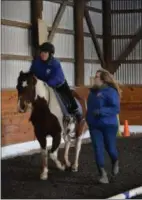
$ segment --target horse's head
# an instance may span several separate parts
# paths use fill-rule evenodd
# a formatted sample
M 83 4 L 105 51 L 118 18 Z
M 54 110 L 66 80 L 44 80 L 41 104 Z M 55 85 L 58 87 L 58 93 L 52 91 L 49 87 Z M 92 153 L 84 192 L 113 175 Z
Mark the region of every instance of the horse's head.
M 28 108 L 30 108 L 33 102 L 34 102 L 35 96 L 35 86 L 37 81 L 35 77 L 34 77 L 32 73 L 28 72 L 25 72 L 25 74 L 22 70 L 19 74 L 18 81 L 17 79 L 17 84 L 16 88 L 18 92 L 18 111 L 21 112 L 26 112 Z

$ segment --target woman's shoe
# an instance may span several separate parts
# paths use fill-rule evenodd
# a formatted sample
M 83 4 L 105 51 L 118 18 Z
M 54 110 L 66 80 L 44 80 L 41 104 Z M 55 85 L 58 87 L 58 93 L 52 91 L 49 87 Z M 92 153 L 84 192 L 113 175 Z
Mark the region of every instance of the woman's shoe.
M 115 162 L 112 166 L 112 172 L 113 176 L 116 176 L 119 172 L 119 161 L 118 160 L 116 161 Z
M 106 172 L 104 168 L 100 168 L 99 170 L 100 174 L 100 177 L 98 181 L 100 182 L 98 183 L 102 183 L 105 184 L 109 183 L 108 177 Z

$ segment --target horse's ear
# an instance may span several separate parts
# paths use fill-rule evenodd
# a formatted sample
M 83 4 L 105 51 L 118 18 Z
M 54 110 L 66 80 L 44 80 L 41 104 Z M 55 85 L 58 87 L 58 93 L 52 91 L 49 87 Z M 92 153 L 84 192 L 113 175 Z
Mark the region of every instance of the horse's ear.
M 24 74 L 23 73 L 22 69 L 20 72 L 20 75 Z

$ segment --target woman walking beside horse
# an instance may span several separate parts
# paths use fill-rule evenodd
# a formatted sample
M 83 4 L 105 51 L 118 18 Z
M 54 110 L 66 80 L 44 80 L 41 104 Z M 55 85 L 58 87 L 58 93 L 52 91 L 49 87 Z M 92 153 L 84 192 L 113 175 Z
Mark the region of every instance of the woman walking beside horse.
M 91 89 L 88 97 L 87 106 L 87 113 L 86 118 L 88 125 L 90 133 L 94 151 L 97 165 L 100 175 L 99 182 L 102 183 L 107 183 L 109 182 L 106 171 L 105 172 L 104 153 L 104 145 L 111 159 L 112 163 L 112 171 L 113 175 L 115 175 L 119 172 L 118 153 L 116 145 L 116 138 L 119 126 L 118 121 L 117 115 L 119 114 L 120 110 L 120 98 L 121 94 L 120 89 L 118 85 L 113 78 L 111 74 L 107 71 L 102 70 L 98 70 L 96 73 L 95 78 L 95 83 Z

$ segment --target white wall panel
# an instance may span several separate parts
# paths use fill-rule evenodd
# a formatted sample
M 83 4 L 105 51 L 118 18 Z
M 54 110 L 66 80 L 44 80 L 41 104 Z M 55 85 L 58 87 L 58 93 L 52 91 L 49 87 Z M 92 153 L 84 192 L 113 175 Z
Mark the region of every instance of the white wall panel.
M 30 4 L 30 0 L 25 1 L 19 0 L 21 1 L 4 0 L 2 0 L 1 3 L 1 14 L 2 19 L 6 19 L 11 20 L 25 22 L 31 22 L 31 17 Z
M 123 1 L 124 0 L 120 1 L 119 6 L 118 5 L 118 1 L 111 1 L 111 9 L 115 9 L 116 10 L 120 9 L 121 10 L 125 10 L 126 8 L 129 9 L 138 9 L 142 7 L 142 1 L 140 0 L 127 0 Z
M 61 20 L 59 24 L 59 28 L 62 28 L 72 30 L 74 29 L 73 12 L 73 7 L 69 6 L 66 6 L 66 8 Z
M 2 41 L 1 39 L 2 45 L 2 53 L 5 54 L 9 54 L 26 55 L 31 55 L 30 37 L 30 35 L 29 30 L 17 27 L 12 27 L 3 25 L 1 26 L 2 36 Z
M 120 83 L 125 84 L 142 84 L 142 65 L 138 64 L 131 64 L 127 65 L 125 64 L 121 64 L 121 65 L 115 74 L 115 77 Z
M 125 48 L 127 44 L 128 45 L 130 41 L 130 39 L 116 39 L 118 40 L 114 39 L 112 41 L 112 55 L 113 59 L 117 58 L 118 54 L 119 56 L 121 52 L 122 54 L 122 52 Z
M 94 28 L 96 32 L 96 34 L 102 34 L 102 13 L 92 12 L 94 11 L 89 11 L 92 23 L 93 23 Z M 87 24 L 85 18 L 84 21 L 84 32 L 89 32 Z
M 72 35 L 62 34 L 56 33 L 53 40 L 53 44 L 55 45 L 56 51 L 55 56 L 59 57 L 70 58 L 74 58 L 74 36 Z
M 113 14 L 112 21 L 112 34 L 115 35 L 130 35 L 135 34 L 135 33 L 140 26 L 141 23 L 142 25 L 142 14 L 138 13 L 129 13 L 131 14 L 126 13 L 124 14 Z
M 75 82 L 75 81 L 74 77 L 75 79 L 74 71 L 74 63 L 67 63 L 63 62 L 61 63 L 64 74 L 67 81 L 70 86 L 74 86 Z
M 22 70 L 24 71 L 28 71 L 31 65 L 31 62 L 29 61 L 20 61 L 2 60 L 1 65 L 2 70 L 1 71 L 2 79 L 1 84 L 2 82 L 2 88 L 15 88 L 17 81 L 18 76 L 20 71 Z M 66 78 L 69 84 L 69 85 L 73 86 L 74 84 L 74 64 L 72 63 L 68 63 L 62 62 L 61 64 Z
M 43 12 L 42 16 L 44 20 L 45 20 L 48 26 L 52 26 L 53 20 L 54 22 L 55 17 L 60 5 L 59 3 L 54 3 L 47 1 L 43 1 Z
M 85 59 L 94 59 L 98 60 L 98 57 L 93 43 L 91 38 L 89 37 L 84 37 L 84 55 Z M 102 45 L 102 39 L 98 39 L 99 44 L 102 52 L 103 49 L 101 48 L 103 48 Z
M 46 1 L 44 1 L 43 4 L 43 18 L 46 22 L 48 24 L 46 25 L 51 27 L 55 18 L 56 15 L 60 6 L 60 4 L 58 3 L 54 3 Z M 73 7 L 69 6 L 66 6 L 66 8 L 59 24 L 58 28 L 62 28 L 66 29 L 73 30 L 73 25 L 74 27 L 73 20 Z
M 142 59 L 142 41 L 141 39 L 139 43 L 138 41 L 138 43 L 134 49 L 129 55 L 126 59 L 128 60 L 137 59 Z
M 31 64 L 31 62 L 27 61 L 20 61 L 2 60 L 1 63 L 1 67 L 2 71 L 1 69 L 2 77 L 1 75 L 2 79 L 2 88 L 15 88 L 16 86 L 17 80 L 19 73 L 21 70 L 25 71 L 29 70 L 29 68 Z
M 90 85 L 90 76 L 94 76 L 97 70 L 100 69 L 101 69 L 101 65 L 99 64 L 88 64 L 86 63 L 84 67 L 84 85 Z

